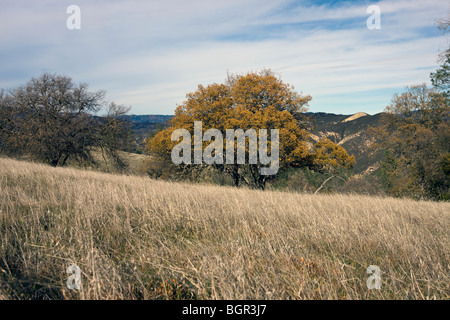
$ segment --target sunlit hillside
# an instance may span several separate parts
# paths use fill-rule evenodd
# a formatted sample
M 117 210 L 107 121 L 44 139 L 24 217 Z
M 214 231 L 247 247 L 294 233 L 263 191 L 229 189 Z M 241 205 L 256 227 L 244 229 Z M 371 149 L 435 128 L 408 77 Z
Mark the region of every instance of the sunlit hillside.
M 318 195 L 175 183 L 134 176 L 118 175 L 64 168 L 55 168 L 32 163 L 0 158 L 0 299 L 39 299 L 54 298 L 77 299 L 372 299 L 449 299 L 450 204 L 355 195 Z M 81 269 L 81 290 L 69 290 L 66 283 L 69 276 L 65 271 L 73 263 Z M 381 271 L 381 289 L 369 290 L 367 286 L 367 267 L 377 265 Z

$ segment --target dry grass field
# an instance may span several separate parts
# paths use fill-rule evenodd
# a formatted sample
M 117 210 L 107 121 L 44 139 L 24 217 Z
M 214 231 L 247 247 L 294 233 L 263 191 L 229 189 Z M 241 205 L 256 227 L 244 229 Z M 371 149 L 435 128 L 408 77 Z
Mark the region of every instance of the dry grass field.
M 0 158 L 0 298 L 9 299 L 450 299 L 450 203 L 420 202 L 411 200 L 351 195 L 320 195 L 240 189 L 235 188 L 154 181 L 144 177 L 108 174 L 67 168 L 53 168 L 43 165 Z M 66 285 L 68 276 L 66 268 L 75 263 L 81 270 L 82 290 L 69 290 Z M 381 290 L 369 290 L 366 285 L 368 265 L 378 265 L 381 270 Z

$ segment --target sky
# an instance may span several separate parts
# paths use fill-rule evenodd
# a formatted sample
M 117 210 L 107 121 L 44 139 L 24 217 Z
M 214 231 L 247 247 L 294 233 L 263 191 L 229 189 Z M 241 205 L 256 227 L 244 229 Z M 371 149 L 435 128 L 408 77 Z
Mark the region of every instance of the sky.
M 237 0 L 137 0 L 127 1 L 105 0 L 90 1 L 72 0 L 46 0 L 32 1 L 2 0 L 0 6 L 0 88 L 11 89 L 47 72 L 69 76 L 77 83 L 86 82 L 92 90 L 106 90 L 107 100 L 131 107 L 131 114 L 173 114 L 176 107 L 184 101 L 187 93 L 195 91 L 199 84 L 223 83 L 228 73 L 239 74 L 269 68 L 298 92 L 312 96 L 308 111 L 347 114 L 362 112 L 374 114 L 382 111 L 389 104 L 394 93 L 404 91 L 407 85 L 429 83 L 429 73 L 438 68 L 437 55 L 448 46 L 445 37 L 437 28 L 436 20 L 450 14 L 450 0 L 345 1 Z M 366 10 L 371 4 L 380 7 L 380 29 L 369 29 L 366 24 L 372 13 Z M 66 23 L 72 21 L 72 12 L 66 13 L 70 4 L 80 7 L 80 29 L 69 29 Z

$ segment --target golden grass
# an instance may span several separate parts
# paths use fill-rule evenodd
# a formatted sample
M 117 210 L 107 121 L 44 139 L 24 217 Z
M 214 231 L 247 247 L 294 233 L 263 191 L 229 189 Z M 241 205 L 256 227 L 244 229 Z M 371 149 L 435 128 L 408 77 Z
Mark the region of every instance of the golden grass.
M 317 195 L 240 189 L 207 185 L 198 185 L 156 181 L 143 177 L 108 174 L 64 168 L 57 168 L 0 158 L 0 295 L 10 299 L 317 299 L 449 299 L 450 204 L 389 198 L 349 195 Z M 68 290 L 66 269 L 73 262 L 82 270 L 82 290 Z M 369 290 L 366 285 L 368 265 L 378 265 L 381 270 L 381 290 Z
M 106 154 L 102 152 L 99 148 L 93 148 L 91 151 L 91 155 L 96 163 L 97 164 L 81 163 L 76 160 L 71 160 L 69 159 L 68 163 L 70 167 L 82 169 L 87 170 L 91 170 L 108 173 L 119 173 L 118 169 L 114 167 L 113 159 Z M 143 163 L 147 160 L 151 159 L 151 156 L 142 154 L 139 154 L 121 151 L 122 150 L 117 150 L 117 153 L 120 157 L 127 165 L 124 171 L 127 173 L 138 174 L 141 167 Z

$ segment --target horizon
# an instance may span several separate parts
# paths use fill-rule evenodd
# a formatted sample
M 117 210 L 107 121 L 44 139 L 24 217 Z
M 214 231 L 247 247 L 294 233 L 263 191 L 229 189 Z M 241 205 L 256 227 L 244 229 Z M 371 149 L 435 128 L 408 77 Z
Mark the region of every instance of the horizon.
M 364 113 L 371 116 L 381 113 L 385 112 L 383 111 L 377 112 L 372 114 L 367 112 L 362 111 L 353 113 L 351 114 L 346 114 L 330 112 L 316 111 L 308 111 L 310 110 L 301 113 L 307 113 L 305 114 L 312 113 L 323 113 L 337 115 L 348 116 L 346 115 L 351 116 L 360 113 Z M 174 116 L 174 114 L 141 114 L 129 113 L 124 116 Z
M 186 94 L 195 91 L 199 84 L 222 83 L 228 73 L 237 74 L 269 68 L 298 92 L 313 96 L 307 111 L 350 115 L 361 112 L 373 115 L 382 112 L 389 104 L 394 93 L 402 92 L 409 85 L 424 83 L 430 85 L 429 74 L 438 68 L 437 55 L 446 44 L 444 37 L 437 27 L 436 20 L 443 17 L 449 9 L 449 4 L 439 0 L 423 1 L 302 1 L 280 0 L 275 1 L 235 0 L 226 2 L 197 0 L 188 3 L 176 0 L 145 3 L 134 0 L 125 2 L 113 1 L 98 1 L 94 4 L 84 0 L 74 2 L 80 9 L 80 29 L 69 30 L 67 24 L 71 14 L 66 11 L 73 2 L 46 0 L 38 3 L 30 1 L 5 1 L 0 16 L 0 30 L 9 30 L 0 34 L 0 68 L 3 72 L 0 81 L 0 88 L 10 89 L 46 72 L 68 75 L 76 82 L 86 82 L 92 90 L 106 90 L 106 97 L 111 101 L 133 107 L 130 112 L 137 115 L 173 115 L 176 107 L 185 101 Z M 380 29 L 368 29 L 367 22 L 371 15 L 367 10 L 371 4 L 380 7 Z

